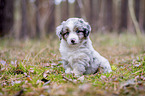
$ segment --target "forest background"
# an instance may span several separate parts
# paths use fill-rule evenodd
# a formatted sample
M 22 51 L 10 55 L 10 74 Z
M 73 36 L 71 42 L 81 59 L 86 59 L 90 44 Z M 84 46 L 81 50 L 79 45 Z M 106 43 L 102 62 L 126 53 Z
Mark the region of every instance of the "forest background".
M 71 17 L 80 17 L 84 19 L 89 22 L 92 28 L 92 32 L 95 33 L 115 33 L 119 34 L 123 32 L 127 33 L 136 34 L 145 33 L 145 1 L 143 0 L 10 0 L 12 1 L 6 0 L 0 0 L 0 36 L 2 37 L 6 35 L 12 37 L 19 39 L 32 38 L 36 37 L 39 38 L 44 38 L 50 33 L 55 33 L 55 29 L 62 21 L 66 20 Z
M 68 96 L 145 96 L 145 28 L 145 0 L 0 0 L 0 96 Z M 75 78 L 74 74 L 66 74 L 62 63 L 61 56 L 59 52 L 59 45 L 60 41 L 57 37 L 55 31 L 56 27 L 61 24 L 62 21 L 66 20 L 72 17 L 78 17 L 82 18 L 90 24 L 92 28 L 92 31 L 90 35 L 94 49 L 97 51 L 109 61 L 112 69 L 112 73 L 106 73 L 98 72 L 94 74 L 84 75 Z

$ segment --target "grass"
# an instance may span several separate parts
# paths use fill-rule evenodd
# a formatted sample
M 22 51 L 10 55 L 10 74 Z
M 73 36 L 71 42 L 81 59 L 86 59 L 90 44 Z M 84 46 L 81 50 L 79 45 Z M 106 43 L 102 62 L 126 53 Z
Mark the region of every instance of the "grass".
M 113 72 L 105 74 L 99 73 L 89 75 L 85 75 L 80 77 L 76 77 L 72 74 L 65 74 L 61 61 L 60 57 L 59 48 L 59 43 L 60 43 L 59 39 L 54 36 L 50 36 L 44 40 L 33 40 L 19 41 L 11 39 L 7 39 L 5 38 L 0 40 L 0 95 L 6 96 L 8 95 L 25 96 L 29 95 L 35 96 L 42 95 L 40 96 L 51 95 L 59 96 L 57 95 L 74 96 L 88 96 L 92 95 L 93 96 L 100 95 L 104 96 L 121 95 L 127 96 L 138 95 L 138 96 L 145 95 L 145 90 L 144 92 L 145 86 L 145 40 L 138 39 L 135 35 L 127 34 L 122 34 L 118 35 L 112 34 L 103 35 L 97 34 L 93 34 L 89 37 L 91 37 L 93 44 L 94 48 L 102 55 L 107 58 L 110 62 Z

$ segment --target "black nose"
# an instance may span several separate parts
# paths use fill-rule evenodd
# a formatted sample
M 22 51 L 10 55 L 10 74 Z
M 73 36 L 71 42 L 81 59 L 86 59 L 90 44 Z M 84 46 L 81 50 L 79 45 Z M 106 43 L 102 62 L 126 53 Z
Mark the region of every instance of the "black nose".
M 71 42 L 73 45 L 75 43 L 75 39 L 72 39 Z

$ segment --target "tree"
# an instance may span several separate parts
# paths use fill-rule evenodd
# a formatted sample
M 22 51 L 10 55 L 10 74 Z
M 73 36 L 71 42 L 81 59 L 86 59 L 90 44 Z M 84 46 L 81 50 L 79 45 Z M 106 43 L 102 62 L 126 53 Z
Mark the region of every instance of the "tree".
M 136 32 L 138 37 L 141 37 L 141 32 L 136 18 L 134 10 L 133 3 L 134 3 L 133 0 L 129 0 L 129 1 L 128 5 L 131 17 L 135 27 Z
M 105 10 L 106 8 L 105 13 L 105 19 L 104 17 L 105 21 L 104 24 L 105 22 L 105 29 L 110 32 L 111 30 L 112 32 L 113 25 L 112 27 L 113 23 L 113 19 L 112 21 L 113 17 L 112 19 L 113 15 L 113 1 L 111 0 L 106 0 L 105 4 L 106 2 L 106 6 Z
M 39 38 L 40 38 L 40 14 L 39 10 L 40 6 L 39 4 L 39 0 L 37 0 L 35 1 L 36 7 L 36 37 Z
M 20 35 L 20 39 L 24 39 L 28 38 L 28 24 L 27 17 L 28 19 L 27 14 L 27 8 L 26 10 L 27 6 L 26 0 L 21 0 L 21 6 L 22 12 L 21 10 L 22 14 L 22 22 Z
M 145 0 L 139 0 L 140 2 L 139 15 L 139 24 L 141 31 L 145 33 L 145 17 L 144 19 L 145 15 Z
M 128 0 L 121 0 L 121 17 L 120 18 L 121 20 L 119 28 L 119 33 L 127 29 L 127 15 L 128 11 L 127 13 L 128 5 Z
M 14 0 L 12 0 L 10 4 L 9 2 L 11 1 L 8 0 L 0 0 L 0 37 L 5 35 L 9 33 L 10 33 L 11 29 L 12 31 L 14 20 Z
M 61 20 L 61 2 L 57 4 L 56 2 L 55 9 L 55 29 L 59 24 L 60 26 Z
M 69 17 L 74 17 L 75 15 L 75 1 L 73 2 L 68 2 L 69 4 Z M 69 1 L 70 1 L 71 0 L 69 0 Z
M 61 10 L 64 10 L 62 11 L 61 12 L 61 21 L 63 21 L 67 19 L 68 19 L 69 12 L 68 11 L 69 6 L 68 5 L 68 1 L 67 0 L 62 2 Z
M 116 32 L 119 30 L 119 25 L 121 20 L 120 19 L 120 5 L 119 7 L 120 3 L 118 0 L 113 0 L 113 10 L 112 8 L 113 14 L 112 12 L 113 18 L 112 16 L 113 20 L 113 31 Z

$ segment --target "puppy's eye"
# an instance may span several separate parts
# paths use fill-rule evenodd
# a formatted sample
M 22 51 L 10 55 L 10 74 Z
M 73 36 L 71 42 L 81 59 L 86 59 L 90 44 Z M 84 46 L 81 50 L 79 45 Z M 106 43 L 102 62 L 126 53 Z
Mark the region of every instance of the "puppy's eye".
M 69 32 L 65 32 L 67 33 L 64 33 L 64 35 L 69 35 Z
M 76 33 L 80 33 L 84 31 L 78 30 L 77 29 Z

